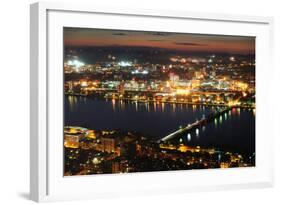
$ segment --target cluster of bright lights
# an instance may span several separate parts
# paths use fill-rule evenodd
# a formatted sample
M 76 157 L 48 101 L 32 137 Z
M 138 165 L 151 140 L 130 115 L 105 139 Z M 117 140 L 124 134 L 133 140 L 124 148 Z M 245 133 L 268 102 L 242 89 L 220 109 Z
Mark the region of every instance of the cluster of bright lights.
M 140 70 L 136 70 L 131 72 L 133 74 L 141 74 L 145 75 L 149 73 L 148 72 L 147 70 L 139 71 Z
M 177 95 L 186 95 L 190 94 L 190 90 L 188 89 L 177 89 L 176 92 Z
M 234 101 L 230 101 L 228 102 L 228 106 L 237 106 L 241 104 L 241 103 L 236 100 Z
M 177 62 L 179 60 L 177 58 L 173 57 L 169 59 L 173 62 Z
M 168 80 L 166 83 L 166 87 L 171 87 L 171 84 Z
M 66 63 L 70 66 L 75 66 L 77 68 L 81 67 L 85 65 L 84 63 L 78 60 L 70 60 Z
M 132 66 L 132 63 L 124 61 L 122 61 L 117 64 L 122 67 Z
M 100 163 L 100 160 L 99 159 L 95 157 L 96 158 L 93 158 L 92 162 L 96 165 Z
M 246 89 L 247 91 L 248 85 L 249 84 L 241 82 L 237 82 L 236 85 L 240 88 L 245 91 Z
M 88 86 L 88 82 L 86 81 L 82 81 L 81 84 L 82 87 L 84 87 Z

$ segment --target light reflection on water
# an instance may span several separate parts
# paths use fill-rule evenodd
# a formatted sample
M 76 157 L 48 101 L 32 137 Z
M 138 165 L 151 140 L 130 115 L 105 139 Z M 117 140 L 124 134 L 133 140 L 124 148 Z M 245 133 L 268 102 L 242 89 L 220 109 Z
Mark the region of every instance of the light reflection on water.
M 187 140 L 190 141 L 191 141 L 191 134 L 189 132 L 187 135 Z
M 185 126 L 201 119 L 204 114 L 206 118 L 210 112 L 216 111 L 216 107 L 200 106 L 173 103 L 171 104 L 151 102 L 139 103 L 141 102 L 132 102 L 121 100 L 101 100 L 89 99 L 85 97 L 71 96 L 65 97 L 65 123 L 68 125 L 89 126 L 95 129 L 119 129 L 129 130 L 133 128 L 137 131 L 146 133 L 156 137 L 163 137 L 179 129 L 179 126 Z M 249 140 L 247 138 L 254 139 L 255 133 L 255 110 L 233 108 L 232 110 L 213 120 L 213 122 L 201 127 L 193 132 L 187 133 L 180 137 L 184 142 L 193 143 L 213 143 L 219 140 L 220 144 L 235 144 L 242 147 L 248 146 L 253 147 L 255 140 Z
M 172 103 L 168 104 L 163 102 L 149 102 L 129 101 L 111 99 L 112 109 L 114 111 L 122 110 L 121 111 L 125 110 L 127 106 L 134 105 L 134 110 L 137 112 L 141 110 L 144 110 L 148 112 L 165 112 L 167 108 L 169 112 L 171 111 L 174 113 L 179 111 L 183 111 L 187 109 L 191 109 L 195 114 L 199 110 L 202 112 L 207 112 L 211 111 L 213 112 L 217 110 L 214 106 L 206 108 L 206 106 L 202 105 L 190 105 L 182 103 L 176 104 L 178 103 Z M 77 102 L 77 98 L 76 96 L 68 96 L 68 98 L 71 108 L 73 108 Z M 85 97 L 77 97 L 81 98 L 83 102 L 87 103 L 87 98 Z M 238 113 L 241 111 L 238 109 L 233 111 Z M 108 98 L 104 101 L 108 102 Z M 198 118 L 196 119 L 200 119 L 202 118 Z M 226 115 L 225 118 L 227 117 Z
M 150 103 L 152 102 L 146 102 L 144 103 L 136 101 L 128 101 L 112 99 L 111 102 L 113 111 L 124 111 L 130 104 L 134 104 L 134 109 L 137 113 L 141 108 L 142 111 L 151 112 L 165 112 L 167 107 L 168 109 L 169 107 L 168 111 L 175 113 L 183 110 L 188 109 L 191 107 L 193 112 L 200 110 L 203 112 L 206 110 L 206 106 L 202 105 L 203 106 L 192 105 L 182 104 L 184 103 L 178 104 L 174 103 L 170 104 L 156 102 Z M 240 108 L 233 108 L 233 109 L 223 115 L 218 117 L 214 120 L 214 123 L 217 127 L 218 123 L 222 124 L 223 120 L 229 120 L 227 119 L 231 117 L 231 115 L 235 115 L 240 116 L 241 110 Z M 69 104 L 70 111 L 73 111 L 78 104 L 78 100 L 81 101 L 86 104 L 88 99 L 86 97 L 72 96 L 70 95 L 66 97 Z M 213 106 L 209 107 L 208 108 L 208 112 L 213 112 L 217 109 Z M 202 116 L 198 118 L 197 116 L 196 120 L 197 120 L 202 118 L 206 116 L 205 114 L 202 114 Z M 255 109 L 251 110 L 249 110 L 255 116 Z M 104 101 L 108 102 L 108 98 Z
M 115 111 L 116 103 L 115 99 L 112 99 L 111 103 L 112 101 L 112 105 L 113 111 Z
M 196 129 L 192 133 L 192 131 L 187 133 L 186 136 L 186 140 L 185 138 L 186 143 L 191 142 L 196 140 L 197 142 L 205 139 L 199 139 L 202 137 L 206 138 L 207 137 L 206 133 L 211 132 L 213 132 L 212 128 L 210 127 L 212 123 L 210 123 L 206 125 L 208 126 L 203 125 L 203 126 Z M 241 114 L 241 109 L 239 108 L 234 108 L 234 109 L 227 112 L 222 115 L 215 118 L 213 122 L 214 128 L 216 130 L 220 130 L 224 124 L 225 123 L 229 123 L 227 122 L 231 119 L 231 115 L 234 115 L 237 119 L 237 117 L 239 118 Z M 254 114 L 254 110 L 249 110 L 248 108 L 247 112 L 252 113 Z M 217 110 L 213 107 L 212 111 L 213 111 Z M 182 139 L 181 137 L 180 139 Z
M 69 95 L 67 99 L 69 103 L 70 111 L 73 111 L 74 108 L 77 104 L 77 97 Z

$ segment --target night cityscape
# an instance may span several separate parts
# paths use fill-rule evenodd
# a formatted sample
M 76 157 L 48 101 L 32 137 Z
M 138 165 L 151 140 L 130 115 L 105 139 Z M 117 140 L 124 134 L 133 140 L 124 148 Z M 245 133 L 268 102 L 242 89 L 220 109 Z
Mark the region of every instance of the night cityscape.
M 255 165 L 255 38 L 244 36 L 232 36 L 174 33 L 145 31 L 128 31 L 80 28 L 64 28 L 64 149 L 64 176 L 157 171 L 185 170 L 198 169 L 250 167 Z

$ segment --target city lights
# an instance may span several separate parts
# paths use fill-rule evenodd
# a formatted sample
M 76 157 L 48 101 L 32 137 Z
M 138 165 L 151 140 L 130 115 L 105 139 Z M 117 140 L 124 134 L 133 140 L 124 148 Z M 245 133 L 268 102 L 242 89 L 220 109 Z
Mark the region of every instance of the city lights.
M 190 94 L 190 90 L 188 89 L 182 89 L 178 88 L 180 89 L 176 89 L 176 94 L 179 95 L 189 95 Z
M 83 87 L 89 86 L 88 85 L 87 81 L 82 81 L 81 84 L 82 88 Z
M 98 158 L 95 157 L 92 162 L 96 165 L 100 163 L 100 160 L 99 162 Z
M 117 64 L 122 67 L 132 66 L 132 63 L 130 63 L 132 62 L 122 61 Z
M 68 63 L 68 65 L 73 66 L 77 68 L 79 68 L 85 65 L 84 63 L 78 60 L 70 60 L 66 63 Z
M 255 37 L 224 37 L 212 35 L 198 36 L 194 34 L 178 34 L 154 33 L 142 31 L 136 35 L 137 31 L 116 31 L 92 29 L 87 35 L 87 43 L 91 38 L 100 40 L 97 46 L 65 46 L 64 73 L 64 123 L 63 136 L 64 158 L 64 176 L 157 171 L 211 169 L 238 167 L 254 167 L 256 162 L 255 155 L 255 123 L 256 103 L 255 57 L 254 48 L 249 45 L 254 45 Z M 77 36 L 81 31 L 84 35 L 87 29 L 77 30 L 75 34 L 66 36 Z M 247 48 L 242 54 L 238 48 L 242 44 L 241 48 Z
M 147 70 L 139 71 L 140 70 L 136 70 L 131 72 L 133 74 L 141 74 L 145 75 L 149 73 L 148 72 Z

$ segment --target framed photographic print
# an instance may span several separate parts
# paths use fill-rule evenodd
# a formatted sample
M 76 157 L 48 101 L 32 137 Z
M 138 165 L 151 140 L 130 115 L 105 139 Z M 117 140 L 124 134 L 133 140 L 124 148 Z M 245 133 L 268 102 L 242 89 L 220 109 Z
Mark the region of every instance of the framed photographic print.
M 55 3 L 36 3 L 31 6 L 31 185 L 31 200 L 42 201 L 121 196 L 154 193 L 168 193 L 222 189 L 260 187 L 272 186 L 273 180 L 271 114 L 267 112 L 266 107 L 270 106 L 270 94 L 266 91 L 270 86 L 269 77 L 271 73 L 272 19 L 267 17 L 258 17 L 195 13 L 191 12 L 143 10 L 118 8 L 97 8 L 93 5 L 79 5 Z

